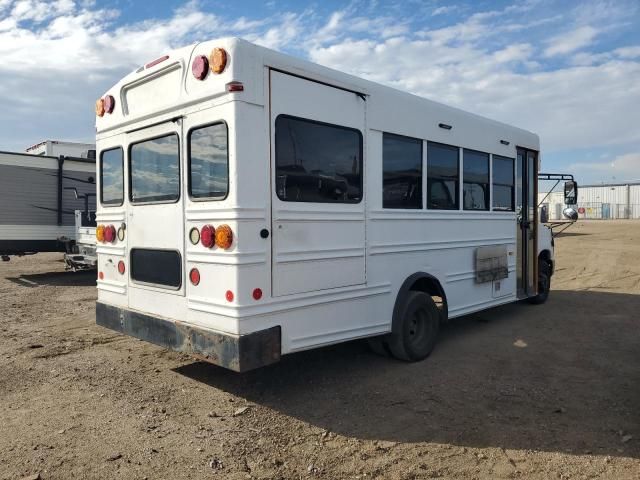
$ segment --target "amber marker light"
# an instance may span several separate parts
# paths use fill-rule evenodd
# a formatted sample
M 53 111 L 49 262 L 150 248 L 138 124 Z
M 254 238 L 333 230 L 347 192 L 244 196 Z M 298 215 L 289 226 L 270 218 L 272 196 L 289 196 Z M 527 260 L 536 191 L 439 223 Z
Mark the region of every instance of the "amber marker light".
M 227 249 L 231 247 L 233 240 L 233 234 L 231 228 L 227 225 L 221 225 L 216 229 L 215 234 L 215 244 L 220 248 Z
M 102 117 L 104 116 L 105 110 L 104 100 L 101 98 L 96 101 L 95 106 L 95 112 L 97 116 Z
M 105 226 L 103 225 L 98 225 L 98 227 L 96 229 L 96 240 L 99 242 L 104 242 L 105 236 Z
M 228 56 L 226 51 L 222 48 L 214 48 L 211 53 L 209 58 L 209 62 L 211 70 L 214 74 L 219 74 L 223 72 L 227 64 Z

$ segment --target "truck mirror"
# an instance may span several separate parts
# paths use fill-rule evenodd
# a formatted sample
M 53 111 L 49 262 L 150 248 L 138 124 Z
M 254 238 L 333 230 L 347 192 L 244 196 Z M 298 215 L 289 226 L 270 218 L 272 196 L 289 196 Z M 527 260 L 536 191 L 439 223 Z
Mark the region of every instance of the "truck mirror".
M 578 187 L 578 183 L 572 180 L 565 182 L 564 187 L 564 197 L 566 205 L 577 205 Z

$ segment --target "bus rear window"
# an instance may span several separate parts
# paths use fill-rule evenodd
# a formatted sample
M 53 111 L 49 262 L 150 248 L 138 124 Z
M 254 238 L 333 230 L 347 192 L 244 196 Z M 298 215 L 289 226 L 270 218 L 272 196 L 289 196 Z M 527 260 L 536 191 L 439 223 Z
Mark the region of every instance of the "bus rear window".
M 227 197 L 228 189 L 228 137 L 226 123 L 217 123 L 192 130 L 189 135 L 189 193 L 193 199 L 206 199 L 221 200 Z
M 102 205 L 109 206 L 119 206 L 123 204 L 124 196 L 124 183 L 123 152 L 122 148 L 113 148 L 115 149 L 106 150 L 101 153 L 100 160 L 100 195 Z
M 177 134 L 175 133 L 133 144 L 130 149 L 131 203 L 168 202 L 178 201 L 180 193 L 179 170 L 179 142 Z

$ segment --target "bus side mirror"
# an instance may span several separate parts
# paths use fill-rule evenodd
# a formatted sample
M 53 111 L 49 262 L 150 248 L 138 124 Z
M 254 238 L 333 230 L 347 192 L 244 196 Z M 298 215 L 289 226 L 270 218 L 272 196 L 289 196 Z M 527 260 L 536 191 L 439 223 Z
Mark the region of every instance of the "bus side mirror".
M 578 196 L 578 186 L 577 182 L 573 181 L 567 181 L 564 185 L 564 203 L 567 205 L 576 205 Z

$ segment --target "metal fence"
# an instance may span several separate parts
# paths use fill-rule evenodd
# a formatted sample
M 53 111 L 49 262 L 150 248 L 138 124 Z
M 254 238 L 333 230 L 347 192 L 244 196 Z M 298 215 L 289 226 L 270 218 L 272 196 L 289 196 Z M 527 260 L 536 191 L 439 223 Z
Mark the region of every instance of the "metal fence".
M 584 203 L 584 202 L 572 207 L 578 211 L 580 219 L 596 219 L 600 220 L 617 219 L 640 219 L 640 204 L 622 204 L 598 202 Z M 549 204 L 545 203 L 550 220 L 559 220 L 564 218 L 562 212 L 567 205 L 556 203 Z

